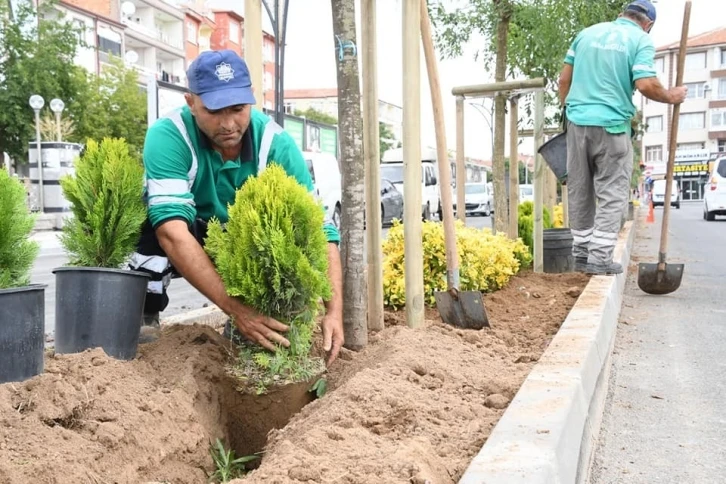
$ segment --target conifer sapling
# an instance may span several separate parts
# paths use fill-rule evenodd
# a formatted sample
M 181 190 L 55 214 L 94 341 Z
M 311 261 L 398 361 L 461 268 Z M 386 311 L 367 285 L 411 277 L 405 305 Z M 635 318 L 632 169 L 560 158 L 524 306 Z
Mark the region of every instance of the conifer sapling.
M 29 286 L 31 268 L 39 250 L 38 243 L 29 239 L 30 234 L 34 228 L 35 218 L 28 210 L 25 187 L 20 181 L 10 176 L 7 171 L 0 169 L 0 289 Z

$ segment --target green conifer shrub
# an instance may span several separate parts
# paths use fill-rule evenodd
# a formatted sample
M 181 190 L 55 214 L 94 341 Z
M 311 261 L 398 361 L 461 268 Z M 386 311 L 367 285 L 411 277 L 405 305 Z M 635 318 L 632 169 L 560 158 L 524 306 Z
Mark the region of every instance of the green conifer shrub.
M 39 245 L 28 238 L 34 227 L 35 217 L 28 211 L 25 187 L 20 181 L 10 176 L 7 171 L 0 168 L 0 289 L 29 286 L 30 280 L 30 274 L 33 263 L 39 251 Z
M 533 252 L 533 241 L 534 219 L 534 204 L 530 201 L 526 201 L 519 204 L 518 209 L 518 235 L 529 249 L 531 255 Z M 549 210 L 543 206 L 543 229 L 553 228 L 551 217 Z
M 90 139 L 86 145 L 85 152 L 75 163 L 75 174 L 62 177 L 60 183 L 65 197 L 72 205 L 73 217 L 66 220 L 61 237 L 61 243 L 70 255 L 70 265 L 87 267 L 118 268 L 124 264 L 135 249 L 146 215 L 146 208 L 143 199 L 143 165 L 129 153 L 129 147 L 124 139 L 105 138 L 100 144 Z
M 328 279 L 327 239 L 323 230 L 324 210 L 309 192 L 279 166 L 273 163 L 257 177 L 249 179 L 237 192 L 234 204 L 228 210 L 229 220 L 224 226 L 216 219 L 210 220 L 205 247 L 215 264 L 229 295 L 236 297 L 244 304 L 291 327 L 286 336 L 291 344 L 290 348 L 280 348 L 274 354 L 258 347 L 242 349 L 236 375 L 255 384 L 259 393 L 272 383 L 281 384 L 307 380 L 324 369 L 322 359 L 310 357 L 312 338 L 321 299 L 330 299 L 331 289 Z

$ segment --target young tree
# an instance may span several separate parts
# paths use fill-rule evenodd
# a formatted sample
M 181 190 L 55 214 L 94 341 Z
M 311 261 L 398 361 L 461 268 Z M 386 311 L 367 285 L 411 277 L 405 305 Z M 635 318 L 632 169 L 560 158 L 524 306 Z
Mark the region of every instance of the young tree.
M 55 7 L 44 2 L 37 13 L 31 2 L 19 1 L 12 17 L 7 2 L 0 2 L 0 107 L 0 152 L 6 151 L 16 161 L 23 162 L 27 157 L 28 143 L 35 137 L 34 114 L 27 102 L 32 94 L 39 94 L 44 98 L 47 105 L 52 98 L 60 98 L 68 105 L 72 105 L 77 99 L 79 93 L 84 91 L 84 85 L 87 81 L 84 70 L 73 63 L 79 43 L 78 30 L 71 24 L 60 20 L 44 19 L 36 21 L 37 15 L 48 12 Z
M 379 147 L 381 157 L 389 149 L 398 147 L 399 143 L 394 134 L 390 126 L 382 122 L 379 122 Z
M 366 262 L 364 251 L 364 164 L 362 144 L 362 123 L 361 100 L 356 42 L 356 23 L 355 0 L 331 0 L 334 38 L 334 52 L 337 68 L 339 132 L 343 188 L 342 201 L 343 210 L 341 232 L 342 257 L 344 277 L 344 323 L 346 347 L 353 349 L 362 349 L 367 343 L 367 292 L 365 272 Z

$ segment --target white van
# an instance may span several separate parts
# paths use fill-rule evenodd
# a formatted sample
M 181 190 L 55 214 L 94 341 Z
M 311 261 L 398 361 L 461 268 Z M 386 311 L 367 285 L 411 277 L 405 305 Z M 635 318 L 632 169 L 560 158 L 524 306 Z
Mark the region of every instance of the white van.
M 341 202 L 342 196 L 342 185 L 340 168 L 337 158 L 329 153 L 313 152 L 305 151 L 303 155 L 312 178 L 313 184 L 319 197 L 325 206 L 327 218 L 331 220 L 338 230 L 340 227 L 342 208 Z
M 703 216 L 704 220 L 714 222 L 716 215 L 722 216 L 726 215 L 726 157 L 715 160 L 713 165 L 713 169 L 708 182 L 704 185 Z
M 657 180 L 653 182 L 652 193 L 652 198 L 653 206 L 664 206 L 666 186 L 666 180 Z M 672 189 L 670 205 L 680 210 L 680 189 L 676 180 L 672 180 Z
M 437 214 L 440 221 L 442 211 L 441 206 L 440 189 L 436 154 L 436 150 L 427 149 L 421 151 L 422 163 L 422 216 L 424 220 L 432 220 L 433 214 Z M 404 176 L 403 152 L 402 148 L 388 149 L 383 156 L 380 168 L 382 178 L 389 180 L 401 194 L 404 194 L 403 180 Z

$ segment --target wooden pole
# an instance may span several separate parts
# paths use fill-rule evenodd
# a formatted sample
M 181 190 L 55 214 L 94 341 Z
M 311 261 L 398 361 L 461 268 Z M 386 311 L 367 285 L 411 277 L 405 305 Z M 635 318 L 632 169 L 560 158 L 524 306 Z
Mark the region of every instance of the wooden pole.
M 500 82 L 478 85 L 459 86 L 452 88 L 452 94 L 455 96 L 480 97 L 488 95 L 503 93 L 510 91 L 517 91 L 521 90 L 525 91 L 544 88 L 546 84 L 545 78 L 530 79 Z
M 404 260 L 406 307 L 406 318 L 408 327 L 420 327 L 424 321 L 423 259 L 422 240 L 422 196 L 421 192 L 422 176 L 420 122 L 420 27 L 421 11 L 420 0 L 403 0 L 403 60 L 402 64 L 403 76 L 403 127 L 404 189 Z
M 569 223 L 568 200 L 568 194 L 567 185 L 562 185 L 562 194 L 563 216 L 563 227 L 569 227 Z
M 544 135 L 549 136 L 557 135 L 562 132 L 562 129 L 559 127 L 544 128 Z M 522 129 L 518 131 L 520 137 L 534 137 L 534 129 Z
M 444 230 L 447 273 L 447 289 L 459 288 L 459 264 L 457 251 L 452 192 L 446 187 L 451 187 L 451 171 L 448 158 L 442 98 L 438 70 L 426 0 L 420 0 L 421 6 L 421 32 L 427 69 L 433 109 L 437 150 L 437 157 L 441 190 L 442 210 Z M 463 204 L 458 206 L 463 208 Z
M 262 27 L 262 9 L 261 0 L 244 0 L 244 6 L 245 10 L 244 19 L 244 58 L 249 70 L 252 85 L 255 89 L 256 107 L 261 110 L 264 108 L 263 62 L 262 49 L 263 36 Z
M 553 172 L 548 166 L 544 166 L 546 175 L 545 178 L 545 203 L 550 214 L 552 217 L 555 204 L 556 206 L 557 194 L 557 179 Z
M 535 272 L 543 272 L 543 223 L 542 214 L 543 202 L 544 162 L 543 157 L 537 152 L 543 143 L 544 113 L 544 93 L 541 89 L 535 92 L 535 105 L 534 128 L 535 133 L 534 144 L 535 159 L 534 180 L 534 228 L 533 232 L 534 258 L 533 267 Z
M 464 222 L 466 221 L 465 204 L 465 190 L 466 178 L 465 153 L 464 114 L 464 98 L 460 96 L 456 98 L 456 188 L 457 210 L 456 214 L 458 219 Z
M 384 328 L 382 248 L 382 235 L 380 191 L 380 155 L 378 114 L 377 63 L 376 0 L 361 0 L 362 38 L 363 134 L 366 180 L 366 231 L 368 287 L 368 303 L 367 326 L 370 331 L 379 331 Z
M 509 168 L 509 229 L 508 234 L 511 239 L 516 240 L 518 236 L 518 216 L 519 194 L 519 173 L 518 169 L 519 165 L 518 148 L 518 96 L 513 96 L 510 100 L 510 145 Z

